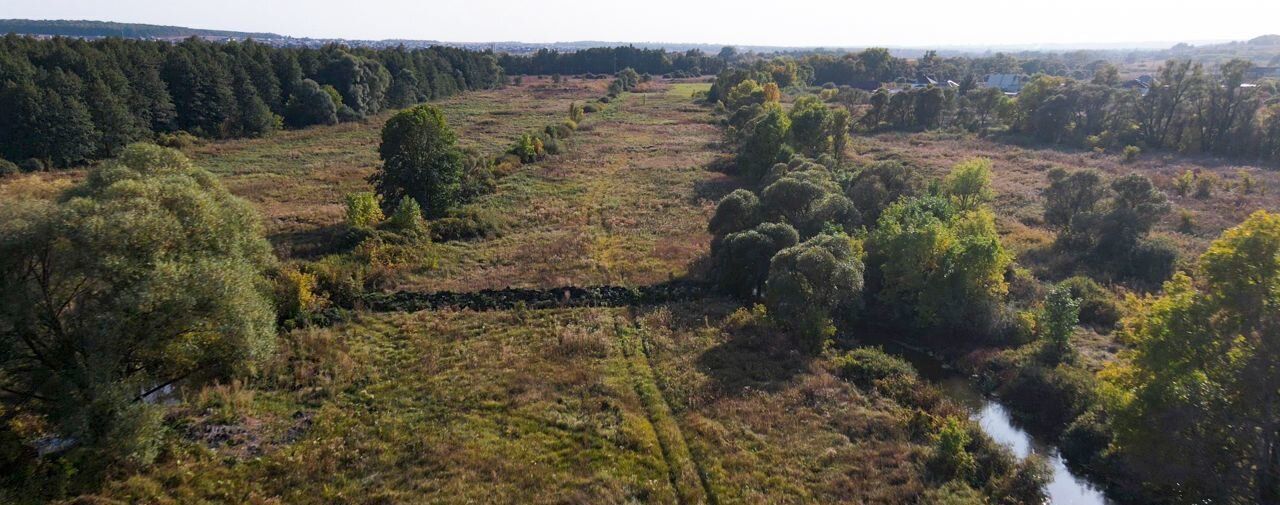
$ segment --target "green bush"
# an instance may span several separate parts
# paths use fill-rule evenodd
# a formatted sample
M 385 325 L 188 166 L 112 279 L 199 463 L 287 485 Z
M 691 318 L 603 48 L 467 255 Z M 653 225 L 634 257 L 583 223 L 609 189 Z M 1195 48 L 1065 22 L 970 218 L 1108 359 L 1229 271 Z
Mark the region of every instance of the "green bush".
M 603 110 L 603 107 L 595 103 L 585 103 L 582 107 L 584 113 L 595 113 Z
M 19 163 L 19 168 L 24 172 L 33 172 L 44 171 L 46 167 L 45 163 L 38 159 L 34 158 L 29 158 Z
M 933 436 L 933 450 L 927 465 L 931 473 L 941 480 L 958 480 L 965 481 L 972 478 L 978 469 L 977 464 L 972 454 L 967 449 L 972 439 L 965 421 L 960 419 L 949 417 L 942 424 L 939 430 Z
M 1185 197 L 1190 194 L 1195 185 L 1196 178 L 1195 173 L 1190 170 L 1186 170 L 1174 179 L 1174 188 L 1176 193 L 1181 197 Z
M 301 271 L 296 266 L 285 266 L 278 271 L 274 277 L 274 298 L 278 318 L 282 321 L 301 319 L 323 306 L 324 299 L 316 295 L 317 279 L 315 275 Z
M 404 236 L 413 237 L 426 235 L 427 227 L 422 215 L 421 208 L 413 198 L 404 198 L 385 224 L 385 229 L 392 231 Z
M 1098 384 L 1092 373 L 1085 369 L 1065 364 L 1051 367 L 1034 364 L 1028 364 L 1018 370 L 1014 377 L 999 388 L 998 393 L 1011 405 L 1022 421 L 1037 428 L 1056 432 L 1063 429 L 1080 415 L 1097 403 Z
M 1196 178 L 1195 185 L 1194 197 L 1198 199 L 1207 199 L 1212 197 L 1215 187 L 1219 185 L 1219 177 L 1209 173 L 1204 173 Z
M 972 488 L 964 482 L 953 480 L 948 482 L 939 488 L 926 491 L 921 500 L 921 505 L 988 505 L 989 501 L 982 493 Z
M 562 151 L 562 145 L 556 137 L 552 136 L 548 136 L 541 139 L 544 155 L 546 156 L 559 155 Z
M 568 120 L 575 123 L 583 121 L 586 111 L 584 106 L 576 102 L 572 102 L 570 105 Z
M 1136 146 L 1130 145 L 1123 148 L 1122 161 L 1126 163 L 1130 163 L 1136 160 L 1141 153 L 1141 149 Z
M 1071 296 L 1080 300 L 1079 313 L 1079 322 L 1101 330 L 1108 330 L 1114 327 L 1121 317 L 1120 309 L 1112 293 L 1092 279 L 1084 276 L 1074 276 L 1061 282 L 1060 285 L 1070 290 Z
M 577 128 L 577 124 L 571 120 L 565 120 L 561 123 L 556 125 L 550 125 L 546 127 L 546 133 L 557 139 L 565 139 L 570 137 Z
M 172 133 L 163 133 L 158 136 L 156 143 L 162 146 L 181 150 L 186 149 L 203 144 L 203 140 L 185 131 L 180 131 Z
M 1120 269 L 1120 273 L 1151 287 L 1157 287 L 1170 278 L 1176 269 L 1178 256 L 1178 249 L 1176 244 L 1171 240 L 1165 237 L 1156 237 L 1139 242 L 1131 253 L 1127 268 Z
M 1100 464 L 1104 464 L 1108 457 L 1105 453 L 1112 443 L 1114 437 L 1113 430 L 1105 414 L 1099 409 L 1095 408 L 1085 412 L 1072 421 L 1062 434 L 1059 448 L 1064 456 L 1077 463 L 1086 467 L 1096 467 Z
M 6 177 L 4 176 L 14 175 L 20 172 L 18 165 L 14 163 L 4 159 L 0 159 L 0 177 Z
M 480 196 L 491 193 L 496 189 L 496 162 L 493 158 L 473 152 L 469 152 L 464 155 L 463 162 L 463 170 L 460 183 L 458 196 L 460 201 L 468 202 Z
M 360 229 L 368 229 L 375 226 L 384 219 L 384 215 L 380 207 L 375 194 L 371 192 L 350 193 L 345 197 L 346 213 L 346 222 L 349 227 Z
M 911 364 L 900 358 L 888 354 L 878 348 L 862 347 L 838 355 L 832 361 L 836 374 L 840 377 L 864 388 L 874 386 L 876 382 L 888 379 L 897 379 L 916 380 L 917 372 Z
M 458 212 L 452 212 L 450 216 L 435 220 L 430 223 L 430 236 L 433 241 L 440 242 L 494 237 L 498 235 L 500 229 L 498 220 L 493 215 L 472 211 L 462 211 Z

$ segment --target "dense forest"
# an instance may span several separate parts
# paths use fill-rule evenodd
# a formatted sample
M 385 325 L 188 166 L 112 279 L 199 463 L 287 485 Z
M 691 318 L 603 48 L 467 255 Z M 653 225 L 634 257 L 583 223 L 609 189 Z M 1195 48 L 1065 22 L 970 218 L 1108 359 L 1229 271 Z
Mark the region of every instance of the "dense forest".
M 293 128 L 357 120 L 387 108 L 397 108 L 471 89 L 484 89 L 499 85 L 503 75 L 494 55 L 449 48 L 370 50 L 333 45 L 320 49 L 276 48 L 253 42 L 211 43 L 192 38 L 177 44 L 111 38 L 93 41 L 65 38 L 43 40 L 9 35 L 0 40 L 0 156 L 29 170 L 45 167 L 65 167 L 116 154 L 121 147 L 138 140 L 181 142 L 182 133 L 209 138 L 257 137 L 286 126 Z

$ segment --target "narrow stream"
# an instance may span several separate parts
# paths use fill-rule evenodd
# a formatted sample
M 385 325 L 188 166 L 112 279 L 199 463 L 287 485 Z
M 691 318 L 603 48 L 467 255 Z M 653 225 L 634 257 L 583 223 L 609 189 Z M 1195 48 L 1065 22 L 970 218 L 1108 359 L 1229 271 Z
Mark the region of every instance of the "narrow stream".
M 969 379 L 958 372 L 945 366 L 937 359 L 921 351 L 910 348 L 889 340 L 875 339 L 873 344 L 882 347 L 885 352 L 898 356 L 913 364 L 921 376 L 939 385 L 946 395 L 967 409 L 970 415 L 992 439 L 1010 448 L 1017 457 L 1022 458 L 1035 454 L 1042 456 L 1050 466 L 1052 475 L 1046 489 L 1050 505 L 1117 505 L 1114 501 L 1106 497 L 1103 492 L 1084 477 L 1074 474 L 1065 464 L 1056 447 L 1048 441 L 1039 439 L 1017 425 L 1008 410 L 995 399 L 982 394 Z

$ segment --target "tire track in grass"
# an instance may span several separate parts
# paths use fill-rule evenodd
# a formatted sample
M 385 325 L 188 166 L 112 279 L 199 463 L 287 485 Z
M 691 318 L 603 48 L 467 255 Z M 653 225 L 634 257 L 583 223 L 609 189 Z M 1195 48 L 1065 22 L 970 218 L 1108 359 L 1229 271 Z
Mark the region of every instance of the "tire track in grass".
M 711 484 L 707 471 L 704 466 L 705 456 L 693 445 L 688 443 L 683 430 L 679 428 L 679 423 L 673 415 L 672 419 L 676 426 L 680 444 L 686 448 L 690 455 L 690 460 L 693 465 L 708 503 L 715 505 L 719 504 L 718 496 Z M 651 341 L 644 337 L 647 333 L 641 328 L 639 322 L 633 318 L 633 323 L 637 332 L 640 336 L 641 349 L 645 357 L 646 365 L 649 369 L 660 394 L 662 398 L 662 402 L 667 408 L 668 412 L 672 411 L 670 403 L 666 398 L 665 393 L 668 389 L 660 374 L 653 372 L 653 360 L 651 352 Z
M 654 430 L 664 462 L 667 467 L 669 480 L 675 492 L 677 503 L 688 504 L 715 503 L 714 499 L 708 496 L 706 484 L 701 470 L 695 462 L 679 425 L 672 413 L 670 406 L 658 385 L 644 348 L 642 333 L 636 327 L 620 324 L 616 327 L 618 337 L 617 341 L 627 365 L 629 375 L 650 424 Z
M 694 453 L 666 397 L 662 383 L 652 365 L 649 343 L 644 330 L 634 318 L 630 317 L 630 326 L 619 326 L 617 331 L 624 356 L 627 361 L 638 394 L 657 435 L 673 486 L 681 503 L 708 503 L 714 505 L 719 503 L 706 471 L 700 461 L 700 455 Z

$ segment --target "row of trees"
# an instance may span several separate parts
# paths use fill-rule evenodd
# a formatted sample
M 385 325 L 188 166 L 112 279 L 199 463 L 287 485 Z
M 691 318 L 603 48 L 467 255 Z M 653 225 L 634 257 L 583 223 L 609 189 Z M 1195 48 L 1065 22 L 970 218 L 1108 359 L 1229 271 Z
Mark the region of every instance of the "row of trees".
M 708 227 L 712 234 L 713 279 L 723 290 L 744 300 L 763 299 L 776 319 L 802 337 L 805 348 L 816 349 L 833 331 L 832 318 L 855 322 L 866 306 L 900 326 L 933 334 L 976 334 L 994 323 L 1007 288 L 1004 276 L 1012 260 L 1002 247 L 994 225 L 994 216 L 984 206 L 990 195 L 990 164 L 980 158 L 957 165 L 947 179 L 926 192 L 913 172 L 898 163 L 878 163 L 851 169 L 840 168 L 829 155 L 816 163 L 797 156 L 788 163 L 775 165 L 759 183 L 760 191 L 736 190 L 721 200 Z
M 318 49 L 277 48 L 253 42 L 212 43 L 193 38 L 177 44 L 112 38 L 93 41 L 59 38 L 44 40 L 10 35 L 0 39 L 0 157 L 22 163 L 27 168 L 71 166 L 94 158 L 111 157 L 130 142 L 157 138 L 162 133 L 184 131 L 198 136 L 218 138 L 261 136 L 284 125 L 295 127 L 360 119 L 388 107 L 397 108 L 467 90 L 499 86 L 503 74 L 494 55 L 449 48 L 371 50 L 333 45 Z
M 1093 55 L 1030 55 L 1020 56 L 1003 53 L 979 57 L 940 57 L 936 51 L 927 51 L 920 58 L 910 59 L 894 56 L 886 48 L 871 48 L 858 52 L 833 53 L 822 51 L 781 56 L 734 57 L 729 61 L 738 63 L 735 68 L 777 74 L 790 74 L 776 79 L 782 86 L 816 84 L 859 87 L 873 89 L 881 84 L 912 80 L 920 76 L 957 80 L 967 89 L 975 87 L 977 80 L 989 74 L 1001 73 L 1030 75 L 1041 74 L 1087 80 L 1114 67 Z
M 519 55 L 503 54 L 500 58 L 501 67 L 510 75 L 537 75 L 614 74 L 626 68 L 631 68 L 640 73 L 660 75 L 674 73 L 693 76 L 718 73 L 726 66 L 725 59 L 708 55 L 695 48 L 683 53 L 669 52 L 662 49 L 645 49 L 632 46 L 620 46 L 583 49 L 571 52 L 563 52 L 543 48 L 531 55 Z
M 1245 76 L 1252 64 L 1242 60 L 1232 60 L 1211 70 L 1189 60 L 1168 62 L 1160 70 L 1147 94 L 1115 87 L 1103 79 L 1087 82 L 1044 76 L 1032 80 L 1012 103 L 1005 115 L 1010 128 L 1049 142 L 1091 147 L 1105 147 L 1121 145 L 1141 145 L 1192 153 L 1280 160 L 1280 96 L 1270 87 L 1246 85 Z

